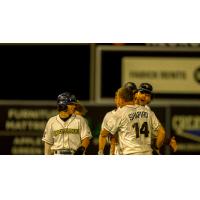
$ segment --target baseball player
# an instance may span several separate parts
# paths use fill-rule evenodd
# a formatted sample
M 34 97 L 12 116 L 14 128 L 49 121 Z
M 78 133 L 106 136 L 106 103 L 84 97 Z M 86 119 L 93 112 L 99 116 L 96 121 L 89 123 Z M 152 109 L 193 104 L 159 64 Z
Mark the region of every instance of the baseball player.
M 106 141 L 110 143 L 110 155 L 116 155 L 120 154 L 120 151 L 118 143 L 118 137 L 117 133 L 114 137 L 111 133 L 108 138 L 108 141 Z M 115 98 L 114 100 L 116 105 L 116 109 L 115 109 L 111 111 L 107 112 L 104 118 L 101 126 L 101 130 L 103 130 L 104 126 L 107 122 L 115 113 L 117 109 L 120 109 L 117 101 L 117 93 L 115 94 Z
M 118 141 L 118 136 L 116 133 L 114 136 L 111 134 L 109 134 L 108 141 L 110 144 L 110 155 L 117 155 L 121 154 L 121 153 Z M 115 94 L 115 98 L 114 100 L 116 107 L 117 108 L 107 113 L 106 114 L 104 118 L 101 126 L 101 130 L 103 130 L 104 126 L 107 122 L 115 113 L 117 109 L 120 109 L 120 105 L 118 104 L 117 91 Z M 135 84 L 136 83 L 130 82 L 128 82 L 124 84 L 124 87 L 127 87 L 133 90 L 137 90 L 137 88 Z
M 106 139 L 109 134 L 116 135 L 114 134 L 118 133 L 118 137 L 120 149 L 123 155 L 148 155 L 152 154 L 151 141 L 152 136 L 156 137 L 156 145 L 159 149 L 162 145 L 165 137 L 165 134 L 160 127 L 160 123 L 153 112 L 143 106 L 138 105 L 134 105 L 133 94 L 133 89 L 126 87 L 121 87 L 117 92 L 117 100 L 118 104 L 121 108 L 116 111 L 115 113 L 105 124 L 99 135 L 99 150 L 98 155 L 103 154 L 104 148 L 106 143 Z
M 75 96 L 67 92 L 58 95 L 57 101 L 57 106 L 58 114 L 50 118 L 47 123 L 45 129 L 44 134 L 42 140 L 45 144 L 44 151 L 45 155 L 56 154 L 71 154 L 80 155 L 84 154 L 86 149 L 90 142 L 91 137 L 92 137 L 90 129 L 87 123 L 83 117 L 79 115 L 75 115 L 74 112 L 76 107 L 77 101 Z
M 144 106 L 148 109 L 151 110 L 149 106 L 150 102 L 152 101 L 153 95 L 152 93 L 153 89 L 152 85 L 149 83 L 141 83 L 138 89 L 138 91 L 136 95 L 135 94 L 137 104 Z M 174 136 L 171 138 L 165 138 L 164 145 L 169 145 L 173 152 L 175 152 L 177 149 L 177 144 Z M 154 154 L 158 154 L 159 152 L 159 150 L 155 149 L 154 150 Z M 165 131 L 163 127 L 162 125 L 163 132 L 164 131 Z

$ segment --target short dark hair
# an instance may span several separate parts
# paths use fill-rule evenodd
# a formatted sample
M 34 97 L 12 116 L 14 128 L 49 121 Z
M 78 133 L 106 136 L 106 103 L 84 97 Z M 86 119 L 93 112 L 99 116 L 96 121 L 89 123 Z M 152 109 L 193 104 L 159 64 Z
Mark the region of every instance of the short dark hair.
M 134 93 L 132 89 L 128 87 L 122 87 L 118 89 L 118 93 L 119 97 L 123 98 L 126 102 L 133 101 L 134 100 L 133 95 L 134 97 Z
M 133 90 L 137 90 L 137 87 L 135 83 L 131 82 L 127 82 L 122 86 L 127 87 Z

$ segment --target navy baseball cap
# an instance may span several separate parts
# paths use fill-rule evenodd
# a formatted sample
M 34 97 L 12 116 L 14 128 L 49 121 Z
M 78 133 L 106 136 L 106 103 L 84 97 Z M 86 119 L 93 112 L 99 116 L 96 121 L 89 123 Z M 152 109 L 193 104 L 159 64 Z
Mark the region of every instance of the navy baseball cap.
M 138 89 L 139 92 L 143 92 L 148 94 L 152 94 L 153 88 L 151 84 L 147 83 L 141 83 Z

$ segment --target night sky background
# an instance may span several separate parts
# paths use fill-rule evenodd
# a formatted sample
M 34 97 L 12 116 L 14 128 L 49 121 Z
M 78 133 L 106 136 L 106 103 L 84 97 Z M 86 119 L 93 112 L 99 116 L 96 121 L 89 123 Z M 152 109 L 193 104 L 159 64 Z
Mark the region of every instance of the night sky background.
M 25 43 L 21 44 L 17 43 L 15 44 L 0 44 L 0 66 L 1 70 L 0 83 L 1 86 L 0 99 L 21 100 L 55 100 L 60 93 L 67 91 L 75 94 L 79 100 L 90 100 L 90 87 L 94 87 L 90 81 L 90 68 L 91 44 L 85 43 L 58 43 L 48 43 L 50 44 L 35 43 L 29 44 Z M 200 57 L 200 52 L 193 52 L 183 51 L 179 52 L 175 51 L 168 52 L 156 51 L 148 52 L 150 51 L 142 51 L 103 51 L 101 63 L 102 67 L 101 86 L 101 98 L 113 98 L 115 92 L 121 85 L 121 61 L 123 57 L 132 56 L 141 56 L 188 57 Z M 172 98 L 180 99 L 184 98 L 189 99 L 200 99 L 200 94 L 177 94 L 154 94 L 155 98 Z M 132 45 L 145 46 L 145 43 L 138 43 L 134 44 L 130 43 L 125 45 Z M 103 43 L 97 43 L 95 46 L 109 44 Z M 114 45 L 111 42 L 110 45 Z
M 56 99 L 57 95 L 63 92 L 68 91 L 76 94 L 79 99 L 87 100 L 89 97 L 90 53 L 90 45 L 50 44 L 0 44 L 0 63 L 1 73 L 0 84 L 1 86 L 0 99 L 35 100 L 52 100 Z

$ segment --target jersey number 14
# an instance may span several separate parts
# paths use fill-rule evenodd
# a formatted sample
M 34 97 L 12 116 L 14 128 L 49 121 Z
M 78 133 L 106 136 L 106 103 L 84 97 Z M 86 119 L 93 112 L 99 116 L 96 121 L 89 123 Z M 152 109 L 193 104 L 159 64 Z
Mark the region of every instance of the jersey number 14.
M 149 132 L 148 127 L 148 123 L 146 122 L 144 122 L 141 127 L 142 128 L 139 128 L 139 124 L 138 123 L 134 123 L 132 126 L 134 130 L 135 128 L 136 134 L 136 138 L 137 138 L 141 135 L 139 134 L 144 134 L 146 138 L 147 137 L 148 137 Z

